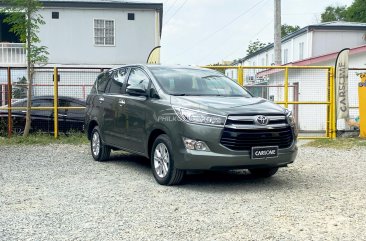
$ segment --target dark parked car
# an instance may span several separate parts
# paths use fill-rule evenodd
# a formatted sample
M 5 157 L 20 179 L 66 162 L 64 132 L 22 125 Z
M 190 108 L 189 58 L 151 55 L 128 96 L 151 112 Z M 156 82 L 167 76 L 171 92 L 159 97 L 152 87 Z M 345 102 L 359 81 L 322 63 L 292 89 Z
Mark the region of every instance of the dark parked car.
M 85 109 L 65 109 L 61 109 L 58 111 L 59 127 L 59 132 L 67 133 L 71 131 L 84 131 Z M 38 131 L 50 133 L 54 132 L 54 117 L 53 110 L 31 110 L 31 131 L 33 132 Z M 12 110 L 13 126 L 14 132 L 18 133 L 22 133 L 25 126 L 25 122 L 26 110 Z M 80 100 L 75 98 L 61 96 L 59 99 L 59 107 L 85 107 L 85 101 Z M 53 96 L 40 96 L 32 98 L 32 107 L 53 107 Z M 12 107 L 27 107 L 27 99 L 22 99 L 12 104 Z M 8 114 L 7 110 L 0 110 L 0 120 L 7 121 Z
M 269 177 L 275 174 L 279 167 L 285 167 L 294 161 L 297 154 L 296 138 L 297 132 L 291 112 L 263 98 L 255 98 L 243 88 L 223 74 L 213 70 L 189 67 L 175 67 L 132 65 L 106 71 L 98 77 L 87 99 L 86 118 L 86 128 L 88 137 L 91 142 L 91 152 L 94 159 L 98 161 L 108 160 L 111 149 L 121 149 L 150 158 L 153 175 L 158 183 L 164 185 L 179 184 L 187 170 L 249 169 L 252 174 L 262 177 Z

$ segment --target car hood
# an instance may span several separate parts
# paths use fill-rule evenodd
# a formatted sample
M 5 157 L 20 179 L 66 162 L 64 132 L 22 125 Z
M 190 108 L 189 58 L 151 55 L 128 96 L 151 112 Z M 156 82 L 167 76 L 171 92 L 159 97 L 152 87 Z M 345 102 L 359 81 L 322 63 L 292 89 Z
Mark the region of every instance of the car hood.
M 265 99 L 256 97 L 251 98 L 241 97 L 234 97 L 212 96 L 171 96 L 171 104 L 174 106 L 195 109 L 215 114 L 225 115 L 248 114 L 285 114 L 285 109 L 278 105 Z

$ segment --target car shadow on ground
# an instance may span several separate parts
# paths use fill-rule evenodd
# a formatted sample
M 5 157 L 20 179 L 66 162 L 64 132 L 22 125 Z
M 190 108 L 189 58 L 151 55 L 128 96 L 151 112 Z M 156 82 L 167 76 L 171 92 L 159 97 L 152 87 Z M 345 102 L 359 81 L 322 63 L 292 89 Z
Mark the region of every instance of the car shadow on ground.
M 252 175 L 246 170 L 216 171 L 210 171 L 188 172 L 180 188 L 187 189 L 193 189 L 203 191 L 207 190 L 208 187 L 213 185 L 218 188 L 223 187 L 227 188 L 229 186 L 233 187 L 247 188 L 254 187 L 257 189 L 261 187 L 266 188 L 276 186 L 276 188 L 294 188 L 294 183 L 289 178 L 287 174 L 285 178 L 284 173 L 289 172 L 285 169 L 281 170 L 274 176 L 270 178 L 259 178 Z M 128 168 L 138 172 L 148 179 L 153 180 L 153 176 L 151 171 L 150 160 L 144 157 L 123 152 L 114 152 L 109 160 L 106 164 L 113 164 L 122 168 Z M 299 176 L 297 176 L 297 180 L 299 180 Z

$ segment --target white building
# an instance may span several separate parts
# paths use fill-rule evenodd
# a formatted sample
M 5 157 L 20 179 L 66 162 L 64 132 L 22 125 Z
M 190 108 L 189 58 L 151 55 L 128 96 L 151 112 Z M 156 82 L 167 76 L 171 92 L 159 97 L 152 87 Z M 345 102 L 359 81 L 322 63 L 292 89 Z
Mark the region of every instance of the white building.
M 145 63 L 153 48 L 160 45 L 160 40 L 162 28 L 163 3 L 126 2 L 117 0 L 69 1 L 57 0 L 59 1 L 42 0 L 43 8 L 39 11 L 46 23 L 40 27 L 39 36 L 41 40 L 40 44 L 48 47 L 50 65 L 75 65 L 100 66 L 105 65 L 109 66 L 133 63 Z M 3 22 L 4 16 L 0 16 L 0 66 L 25 65 L 25 52 L 22 45 L 14 34 L 9 33 L 9 26 Z
M 48 47 L 49 57 L 47 67 L 55 66 L 64 68 L 59 70 L 60 79 L 59 84 L 59 94 L 84 99 L 90 91 L 91 87 L 99 73 L 105 68 L 118 66 L 133 63 L 146 63 L 150 53 L 154 48 L 160 45 L 160 41 L 162 29 L 163 3 L 148 3 L 117 0 L 77 0 L 73 1 L 67 0 L 40 0 L 43 6 L 38 13 L 43 17 L 45 24 L 40 26 L 39 36 L 41 41 L 40 45 Z M 26 63 L 26 54 L 24 48 L 24 44 L 20 42 L 18 37 L 9 31 L 10 26 L 3 21 L 5 16 L 0 14 L 0 105 L 5 104 L 7 89 L 7 67 L 24 67 L 11 69 L 11 79 L 13 85 L 26 75 L 25 69 Z M 38 69 L 33 76 L 33 96 L 53 95 L 53 68 Z
M 358 116 L 358 101 L 357 86 L 359 79 L 356 75 L 357 72 L 366 72 L 366 24 L 362 23 L 334 22 L 308 26 L 297 31 L 282 39 L 282 60 L 285 66 L 334 66 L 338 52 L 345 48 L 350 48 L 349 63 L 350 68 L 364 68 L 364 70 L 350 70 L 349 75 L 349 91 L 350 113 L 351 118 Z M 328 92 L 327 87 L 327 81 L 329 77 L 327 70 L 302 69 L 289 69 L 289 101 L 322 102 L 327 101 Z M 284 88 L 274 86 L 283 86 L 284 82 L 284 70 L 246 69 L 244 79 L 246 85 L 264 85 L 269 87 L 249 87 L 255 94 L 274 101 L 284 101 Z M 327 105 L 290 105 L 289 107 L 294 113 L 301 131 L 313 132 L 321 132 L 325 130 L 327 123 L 326 121 Z M 249 66 L 266 66 L 273 65 L 274 60 L 273 53 L 273 44 L 271 44 L 239 60 L 238 65 Z M 344 121 L 338 121 L 338 130 L 347 129 Z M 228 70 L 226 75 L 236 78 L 236 72 Z
M 366 44 L 366 23 L 334 22 L 329 22 L 305 27 L 283 38 L 281 42 L 282 56 L 282 63 L 286 64 L 297 61 L 336 52 L 344 48 L 351 48 L 360 46 Z M 273 65 L 274 61 L 274 45 L 271 44 L 245 57 L 238 62 L 245 66 L 260 66 L 258 65 L 266 66 Z

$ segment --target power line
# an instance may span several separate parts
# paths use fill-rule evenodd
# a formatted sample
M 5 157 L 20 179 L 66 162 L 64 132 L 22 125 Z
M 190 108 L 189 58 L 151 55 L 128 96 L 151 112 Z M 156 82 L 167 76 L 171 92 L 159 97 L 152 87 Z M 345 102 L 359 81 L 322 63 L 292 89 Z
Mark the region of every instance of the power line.
M 260 30 L 259 32 L 258 32 L 249 39 L 256 39 L 260 33 L 264 31 L 264 30 L 270 26 L 269 24 L 274 22 L 272 21 L 274 20 L 271 20 L 265 24 Z M 235 50 L 230 52 L 229 54 L 224 57 L 224 59 L 229 57 L 230 56 L 234 53 L 237 52 L 237 47 Z
M 235 22 L 243 16 L 247 14 L 253 9 L 260 4 L 267 0 L 262 0 L 255 4 L 245 11 L 241 13 L 237 16 L 228 22 L 223 26 L 205 37 L 196 42 L 195 44 L 186 49 L 180 53 L 176 55 L 176 57 L 181 55 L 187 53 L 187 51 L 192 49 L 196 47 L 201 43 L 205 41 L 213 36 L 226 28 Z
M 173 5 L 169 5 L 171 6 L 167 9 L 166 14 L 168 13 L 177 2 L 177 0 L 176 0 L 171 4 Z
M 229 38 L 225 38 L 225 39 L 215 46 L 216 47 L 217 45 L 220 49 L 223 49 L 219 47 L 221 47 L 225 46 L 225 44 L 231 39 Z M 211 51 L 203 57 L 202 57 L 196 62 L 200 62 L 206 59 L 210 56 L 214 54 L 216 52 Z M 270 0 L 265 0 L 264 4 L 253 14 L 249 16 L 251 17 L 257 14 L 257 12 L 261 11 L 267 4 L 267 2 Z
M 180 5 L 177 9 L 165 23 L 165 26 L 169 24 L 167 23 L 169 23 L 172 18 L 173 20 L 173 18 L 180 10 L 181 9 L 182 9 L 185 4 L 186 4 L 188 0 L 186 0 L 183 2 L 184 3 Z

